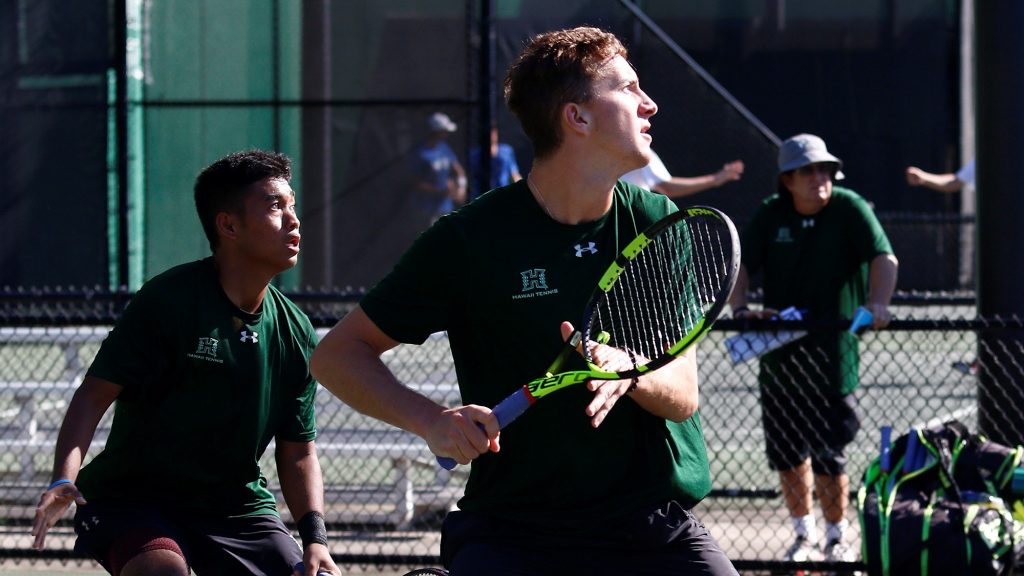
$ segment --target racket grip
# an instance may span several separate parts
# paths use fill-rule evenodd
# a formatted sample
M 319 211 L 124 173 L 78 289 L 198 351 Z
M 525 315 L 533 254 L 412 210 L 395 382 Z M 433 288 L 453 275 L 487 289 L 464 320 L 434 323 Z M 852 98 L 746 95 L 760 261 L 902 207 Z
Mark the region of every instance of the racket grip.
M 499 428 L 503 429 L 520 416 L 527 410 L 532 403 L 526 387 L 524 386 L 511 394 L 494 407 L 493 411 L 498 420 Z
M 502 429 L 523 414 L 531 404 L 531 400 L 526 387 L 524 386 L 511 394 L 494 407 L 492 411 L 497 418 L 499 424 L 499 428 Z M 438 456 L 436 458 L 439 465 L 446 470 L 452 470 L 457 466 L 457 462 L 453 458 Z

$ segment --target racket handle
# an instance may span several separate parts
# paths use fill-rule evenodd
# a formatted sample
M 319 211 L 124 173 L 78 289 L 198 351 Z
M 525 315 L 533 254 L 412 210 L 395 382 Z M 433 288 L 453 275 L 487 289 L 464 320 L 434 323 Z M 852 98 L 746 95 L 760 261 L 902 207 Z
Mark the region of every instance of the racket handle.
M 299 572 L 301 574 L 305 575 L 304 563 L 300 561 L 294 566 L 294 570 Z M 331 576 L 331 572 L 322 571 L 318 571 L 317 576 Z
M 524 386 L 514 392 L 507 397 L 494 407 L 492 411 L 497 418 L 499 425 L 499 429 L 503 429 L 509 424 L 523 414 L 532 403 L 526 387 Z M 457 466 L 457 462 L 453 458 L 437 456 L 436 458 L 439 465 L 446 470 L 452 470 Z
M 448 457 L 436 456 L 436 460 L 441 467 L 446 470 L 452 470 L 458 465 L 457 461 L 452 458 Z
M 848 330 L 852 334 L 857 335 L 861 330 L 871 324 L 873 320 L 873 314 L 866 308 L 862 306 L 856 309 L 854 317 Z
M 881 426 L 880 467 L 882 471 L 888 473 L 891 469 L 891 426 Z
M 918 433 L 915 428 L 910 428 L 908 433 L 902 469 L 904 474 L 914 471 L 918 462 L 918 453 L 920 449 L 919 442 Z

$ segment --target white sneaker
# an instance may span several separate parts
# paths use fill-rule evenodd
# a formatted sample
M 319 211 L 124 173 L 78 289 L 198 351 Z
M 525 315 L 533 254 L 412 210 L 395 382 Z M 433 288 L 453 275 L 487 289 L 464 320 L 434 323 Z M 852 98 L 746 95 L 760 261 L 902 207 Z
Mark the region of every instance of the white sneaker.
M 819 561 L 823 560 L 823 555 L 818 545 L 807 540 L 806 536 L 797 536 L 795 541 L 786 552 L 783 559 L 788 562 L 798 562 Z
M 855 562 L 857 559 L 856 551 L 843 541 L 837 540 L 830 540 L 826 546 L 824 552 L 825 560 L 832 562 Z

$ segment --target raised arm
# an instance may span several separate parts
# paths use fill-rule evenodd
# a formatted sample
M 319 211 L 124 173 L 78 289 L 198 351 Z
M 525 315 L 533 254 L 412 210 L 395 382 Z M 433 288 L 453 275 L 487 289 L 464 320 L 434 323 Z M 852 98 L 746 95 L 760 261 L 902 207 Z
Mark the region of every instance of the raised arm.
M 714 173 L 695 177 L 673 177 L 669 180 L 660 183 L 655 186 L 655 190 L 671 198 L 676 198 L 691 195 L 709 189 L 721 186 L 725 183 L 741 179 L 745 166 L 741 160 L 736 160 L 726 164 L 718 171 Z
M 909 185 L 914 186 L 923 186 L 940 192 L 951 193 L 959 191 L 963 188 L 964 182 L 958 179 L 956 173 L 943 173 L 941 174 L 931 173 L 914 166 L 911 166 L 906 169 L 906 179 Z
M 423 438 L 435 455 L 451 457 L 461 464 L 465 464 L 489 450 L 498 451 L 498 423 L 489 408 L 475 405 L 447 408 L 400 383 L 381 359 L 381 354 L 399 344 L 378 327 L 358 306 L 337 324 L 320 342 L 311 359 L 311 372 L 318 381 L 340 399 L 360 412 L 411 432 Z M 487 432 L 481 431 L 480 424 Z

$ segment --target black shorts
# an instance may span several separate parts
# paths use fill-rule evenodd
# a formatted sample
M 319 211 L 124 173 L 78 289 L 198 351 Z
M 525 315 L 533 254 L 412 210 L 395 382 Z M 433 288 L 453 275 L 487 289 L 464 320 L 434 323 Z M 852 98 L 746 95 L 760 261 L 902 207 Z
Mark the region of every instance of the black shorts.
M 860 428 L 860 421 L 855 397 L 851 394 L 844 395 L 836 392 L 823 392 L 812 387 L 797 389 L 789 386 L 765 384 L 762 380 L 761 391 L 761 404 L 767 456 L 770 467 L 774 470 L 791 470 L 809 458 L 815 475 L 837 476 L 845 473 L 847 460 L 843 450 L 855 437 Z
M 549 576 L 581 575 L 590 576 L 668 575 L 688 574 L 714 576 L 736 576 L 737 572 L 710 533 L 692 513 L 674 502 L 669 502 L 651 511 L 636 514 L 613 524 L 614 528 L 605 533 L 562 530 L 548 530 L 544 527 L 512 523 L 464 511 L 451 512 L 446 517 L 442 530 L 441 557 L 451 576 Z
M 90 503 L 77 508 L 74 520 L 76 535 L 75 552 L 91 556 L 112 574 L 111 554 L 118 544 L 124 545 L 128 538 L 139 541 L 168 537 L 177 544 L 194 573 L 200 575 L 246 576 L 250 575 L 289 576 L 296 564 L 302 560 L 302 550 L 278 516 L 265 515 L 225 518 L 121 503 Z

